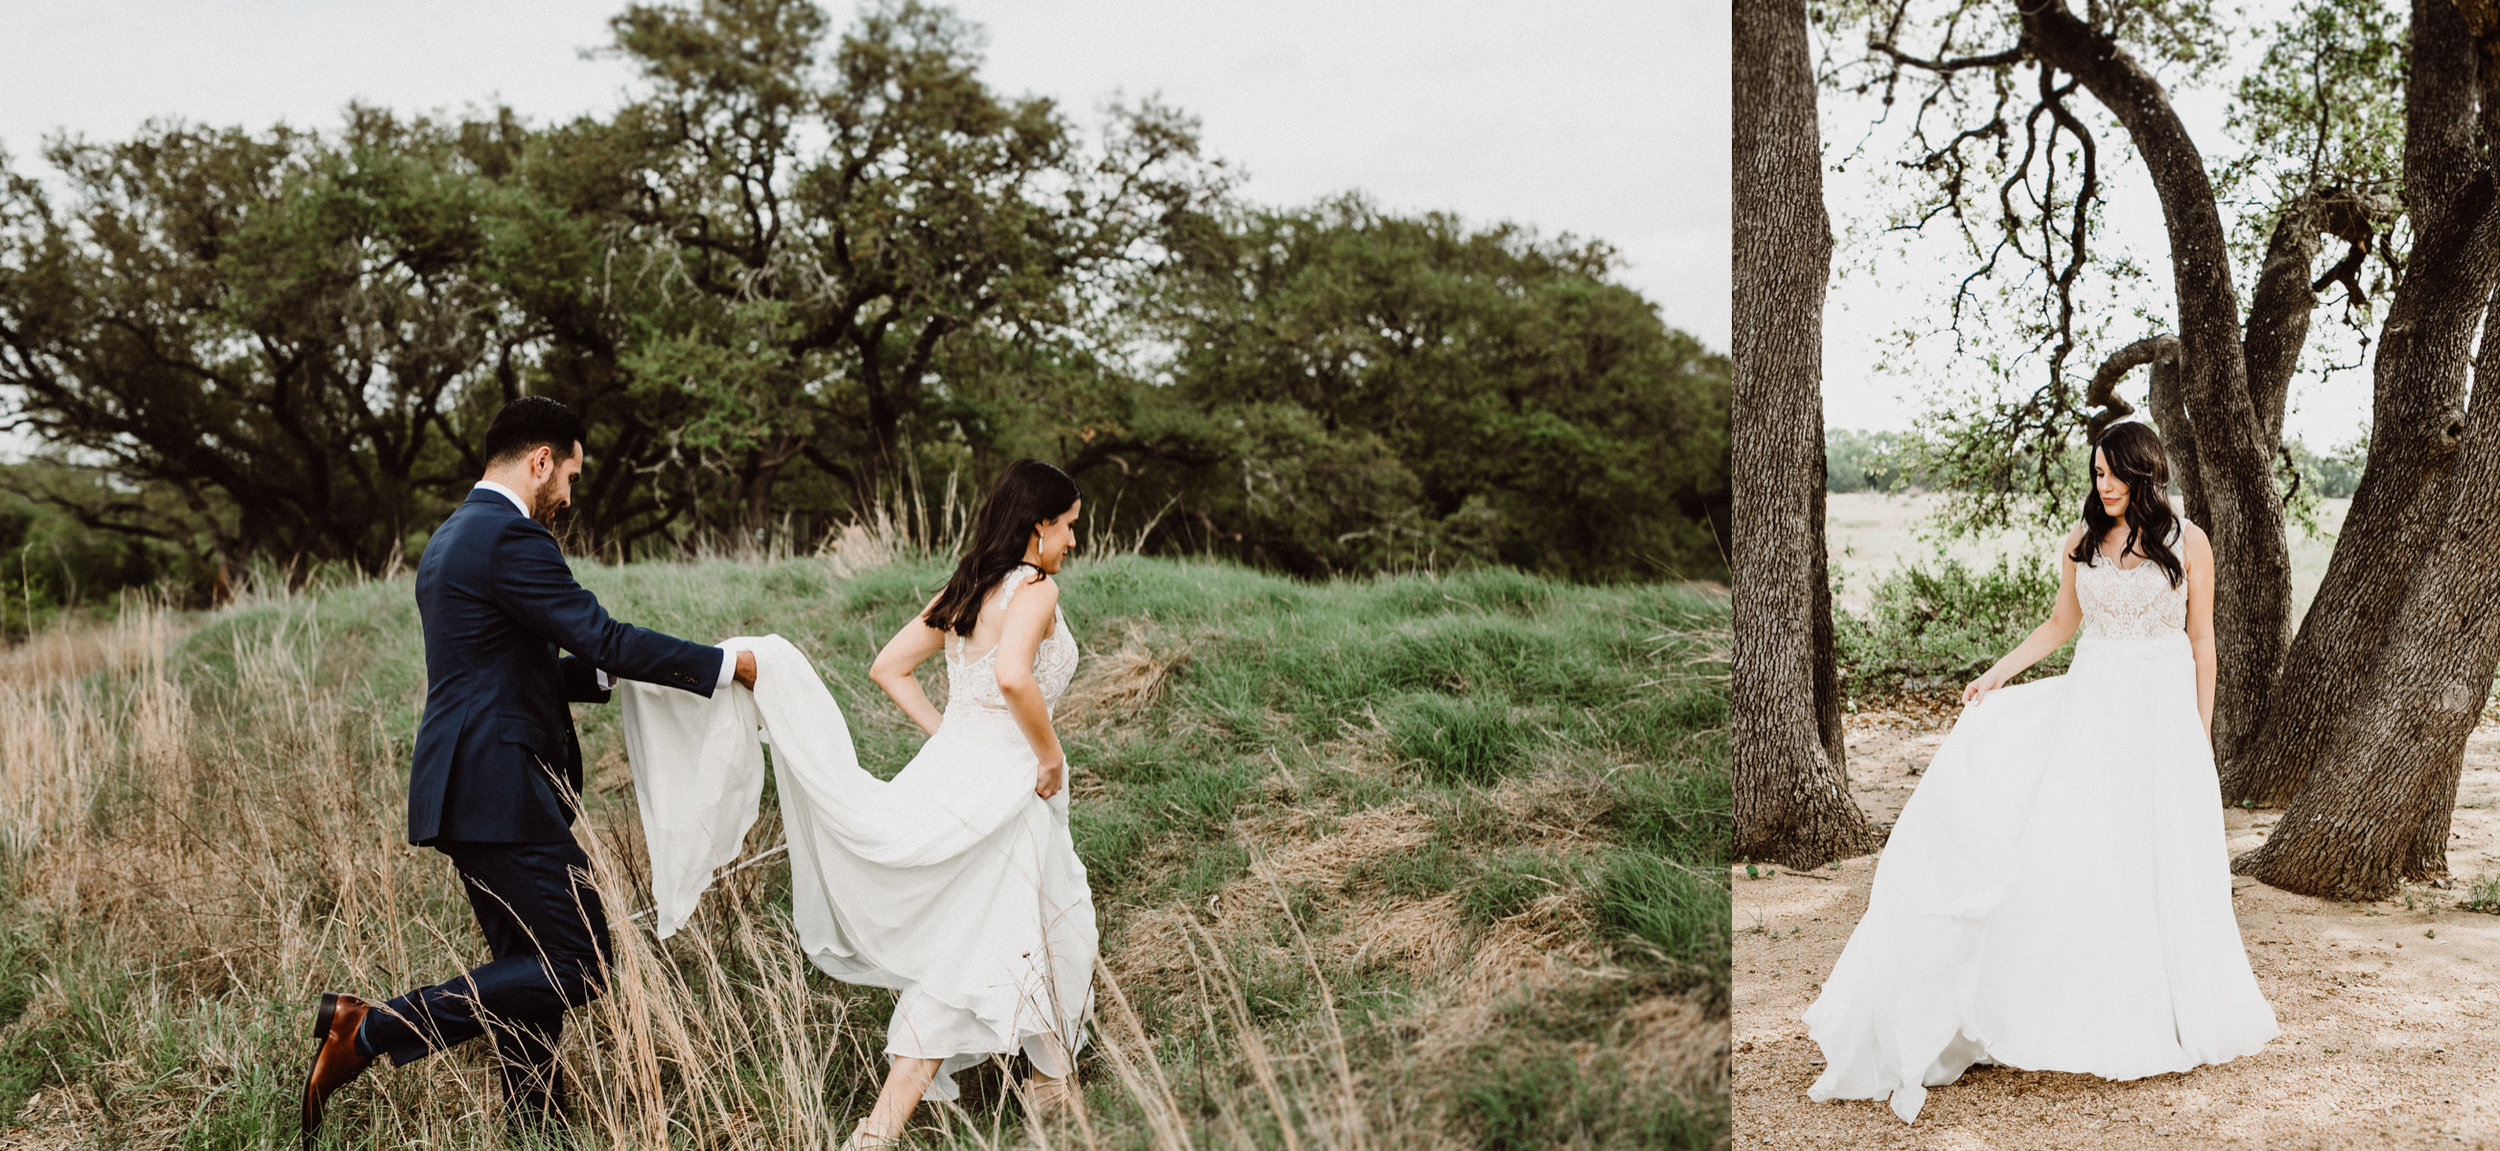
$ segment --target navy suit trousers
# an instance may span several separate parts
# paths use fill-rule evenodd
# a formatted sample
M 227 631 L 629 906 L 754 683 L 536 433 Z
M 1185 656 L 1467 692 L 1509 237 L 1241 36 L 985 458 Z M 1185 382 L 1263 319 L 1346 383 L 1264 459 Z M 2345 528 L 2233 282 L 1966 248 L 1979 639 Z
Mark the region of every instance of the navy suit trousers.
M 553 1057 L 566 1009 L 587 1003 L 603 991 L 611 943 L 602 903 L 588 881 L 589 861 L 576 842 L 551 843 L 434 843 L 455 865 L 493 958 L 447 982 L 403 994 L 368 1015 L 356 1040 L 366 1054 L 388 1057 L 396 1067 L 482 1035 L 493 1044 L 513 1122 L 561 1121 L 566 1102 Z

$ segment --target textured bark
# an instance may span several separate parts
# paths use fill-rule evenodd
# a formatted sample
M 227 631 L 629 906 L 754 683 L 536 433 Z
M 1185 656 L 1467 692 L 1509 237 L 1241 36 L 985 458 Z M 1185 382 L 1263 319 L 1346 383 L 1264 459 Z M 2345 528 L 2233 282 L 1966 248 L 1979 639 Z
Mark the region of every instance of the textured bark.
M 2375 216 L 2392 208 L 2340 189 L 2322 189 L 2299 196 L 2284 207 L 2273 230 L 2252 294 L 2242 342 L 2250 395 L 2264 444 L 2279 445 L 2290 382 L 2295 375 L 2320 290 L 2330 279 L 2312 279 L 2323 236 L 2334 235 L 2352 246 L 2341 277 L 2357 283 L 2358 257 L 2367 252 L 2373 236 Z
M 2290 380 L 2295 373 L 2317 298 L 2310 275 L 2319 251 L 2318 208 L 2305 196 L 2287 207 L 2273 232 L 2253 291 L 2243 339 L 2243 353 L 2252 403 L 2258 417 L 2262 442 L 2279 445 L 2282 419 Z
M 1820 391 L 1822 317 L 1832 246 L 1822 191 L 1820 138 L 1803 0 L 1734 5 L 1734 195 L 1732 441 L 1733 707 L 1735 858 L 1806 868 L 1871 848 L 1872 831 L 1847 791 L 1831 645 L 1830 593 L 1822 539 L 1823 436 Z
M 2155 423 L 2171 461 L 2173 477 L 2180 489 L 2186 518 L 2200 525 L 2211 521 L 2203 474 L 2199 462 L 2193 425 L 2183 395 L 2183 370 L 2178 357 L 2174 355 L 2152 363 L 2149 402 Z
M 2088 439 L 2096 441 L 2109 426 L 2135 413 L 2136 409 L 2116 394 L 2116 387 L 2134 367 L 2176 361 L 2180 344 L 2175 336 L 2163 335 L 2143 338 L 2123 347 L 2109 356 L 2091 379 L 2086 390 L 2085 406 L 2101 409 L 2087 421 Z
M 2442 0 L 2416 5 L 2406 153 L 2407 181 L 2418 237 L 2410 270 L 2392 302 L 2376 355 L 2370 458 L 2314 601 L 2295 638 L 2257 738 L 2223 761 L 2222 784 L 2226 803 L 2282 804 L 2296 795 L 2344 727 L 2366 719 L 2355 707 L 2393 621 L 2450 505 L 2448 492 L 2464 430 L 2463 399 L 2472 342 L 2500 278 L 2500 201 L 2490 172 L 2475 149 L 2476 79 L 2471 43 L 2454 9 Z
M 2254 733 L 2289 640 L 2291 591 L 2283 514 L 2272 480 L 2274 451 L 2249 388 L 2237 294 L 2232 281 L 2227 242 L 2210 178 L 2189 134 L 2157 81 L 2109 37 L 2077 18 L 2061 1 L 2021 9 L 2025 43 L 2043 63 L 2071 74 L 2122 123 L 2145 164 L 2164 209 L 2178 310 L 2185 412 L 2194 425 L 2194 458 L 2208 511 L 2200 520 L 2214 546 L 2217 574 L 2214 612 L 2218 669 L 2214 737 L 2217 752 L 2228 757 Z
M 2375 648 L 2333 654 L 2365 663 L 2368 672 L 2339 701 L 2344 710 L 2269 842 L 2234 863 L 2235 870 L 2288 890 L 2340 898 L 2383 898 L 2402 881 L 2447 875 L 2446 847 L 2466 738 L 2488 700 L 2500 645 L 2500 513 L 2500 333 L 2490 322 L 2500 271 L 2493 270 L 2493 175 L 2485 160 L 2500 99 L 2500 6 L 2481 2 L 2452 8 L 2447 0 L 2415 0 L 2412 96 L 2421 105 L 2408 123 L 2407 193 L 2417 201 L 2442 204 L 2446 219 L 2426 221 L 2416 260 L 2399 295 L 2422 294 L 2422 318 L 2407 323 L 2402 334 L 2422 347 L 2403 349 L 2393 396 L 2383 374 L 2380 398 L 2411 401 L 2415 417 L 2434 416 L 2432 401 L 2453 382 L 2433 371 L 2431 361 L 2457 343 L 2455 311 L 2484 322 L 2470 409 L 2459 436 L 2452 421 L 2418 418 L 2406 428 L 2419 442 L 2440 434 L 2458 439 L 2445 480 L 2396 467 L 2388 476 L 2418 481 L 2417 507 L 2381 509 L 2371 537 L 2390 549 L 2421 541 Z M 2426 267 L 2429 258 L 2459 255 L 2476 259 L 2463 269 Z M 2447 234 L 2435 240 L 2429 226 L 2441 224 Z M 2374 428 L 2372 471 L 2380 453 Z
M 2500 397 L 2499 369 L 2500 332 L 2485 340 L 2472 407 L 2456 480 L 2447 489 L 2447 512 L 2416 574 L 2405 587 L 2386 642 L 2308 786 L 2301 789 L 2265 845 L 2234 862 L 2234 870 L 2286 890 L 2339 899 L 2384 899 L 2404 880 L 2447 876 L 2446 848 L 2466 741 L 2489 696 L 2500 647 L 2500 554 Z

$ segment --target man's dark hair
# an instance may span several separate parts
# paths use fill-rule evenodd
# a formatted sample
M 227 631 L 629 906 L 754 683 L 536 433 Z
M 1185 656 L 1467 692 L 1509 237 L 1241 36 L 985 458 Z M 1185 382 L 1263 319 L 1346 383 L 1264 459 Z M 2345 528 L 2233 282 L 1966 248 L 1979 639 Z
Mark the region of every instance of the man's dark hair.
M 483 445 L 483 453 L 487 466 L 493 467 L 530 452 L 543 445 L 551 447 L 558 459 L 570 458 L 576 446 L 587 440 L 580 418 L 562 403 L 543 396 L 525 395 L 510 402 L 499 412 L 487 431 Z

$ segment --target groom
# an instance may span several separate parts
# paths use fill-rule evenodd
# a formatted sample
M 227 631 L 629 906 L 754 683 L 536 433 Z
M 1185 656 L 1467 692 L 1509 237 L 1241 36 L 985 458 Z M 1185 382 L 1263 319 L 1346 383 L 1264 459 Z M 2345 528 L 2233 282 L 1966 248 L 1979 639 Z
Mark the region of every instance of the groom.
M 582 780 L 581 755 L 566 702 L 605 702 L 613 675 L 708 695 L 732 682 L 754 687 L 754 655 L 701 645 L 614 621 L 573 577 L 546 522 L 566 506 L 583 461 L 583 426 L 569 408 L 541 396 L 508 403 L 486 432 L 484 476 L 425 545 L 414 586 L 424 631 L 428 684 L 410 780 L 409 839 L 445 854 L 457 870 L 493 959 L 445 983 L 409 992 L 378 1006 L 349 994 L 324 994 L 314 1022 L 318 1044 L 303 1098 L 302 1131 L 308 1145 L 330 1095 L 385 1055 L 396 1067 L 484 1034 L 494 1044 L 511 1122 L 530 1129 L 562 1124 L 565 1099 L 553 1058 L 564 1011 L 596 997 L 604 982 L 610 940 L 599 896 L 588 880 L 588 860 L 569 830 Z

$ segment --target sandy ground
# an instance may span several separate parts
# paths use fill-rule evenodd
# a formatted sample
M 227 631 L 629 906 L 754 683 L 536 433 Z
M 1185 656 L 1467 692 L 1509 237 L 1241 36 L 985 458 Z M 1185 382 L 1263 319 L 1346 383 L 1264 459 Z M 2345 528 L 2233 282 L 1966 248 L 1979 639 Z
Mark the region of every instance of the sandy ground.
M 2500 728 L 2486 720 L 2470 743 L 2450 854 L 2453 888 L 2416 885 L 2397 898 L 2373 904 L 2345 904 L 2285 893 L 2244 878 L 2234 879 L 2239 922 L 2259 984 L 2274 1008 L 2284 1033 L 2258 1055 L 2185 1073 L 2119 1083 L 2073 1074 L 1976 1067 L 1955 1084 L 1932 1089 L 1916 1125 L 1903 1125 L 1881 1102 L 1810 1102 L 1805 1091 L 1820 1071 L 1821 1054 L 1799 1021 L 1864 909 L 1876 857 L 1855 859 L 1811 876 L 1736 871 L 1732 1085 L 1736 1148 L 1896 1147 L 1945 1149 L 2219 1147 L 2320 1148 L 2500 1147 L 2500 917 L 2458 907 L 2469 878 L 2500 872 Z M 1890 824 L 1943 738 L 1951 713 L 1853 715 L 1849 732 L 1851 777 L 1859 800 L 1876 822 Z M 2276 814 L 2232 811 L 2226 823 L 2234 855 L 2262 843 Z

